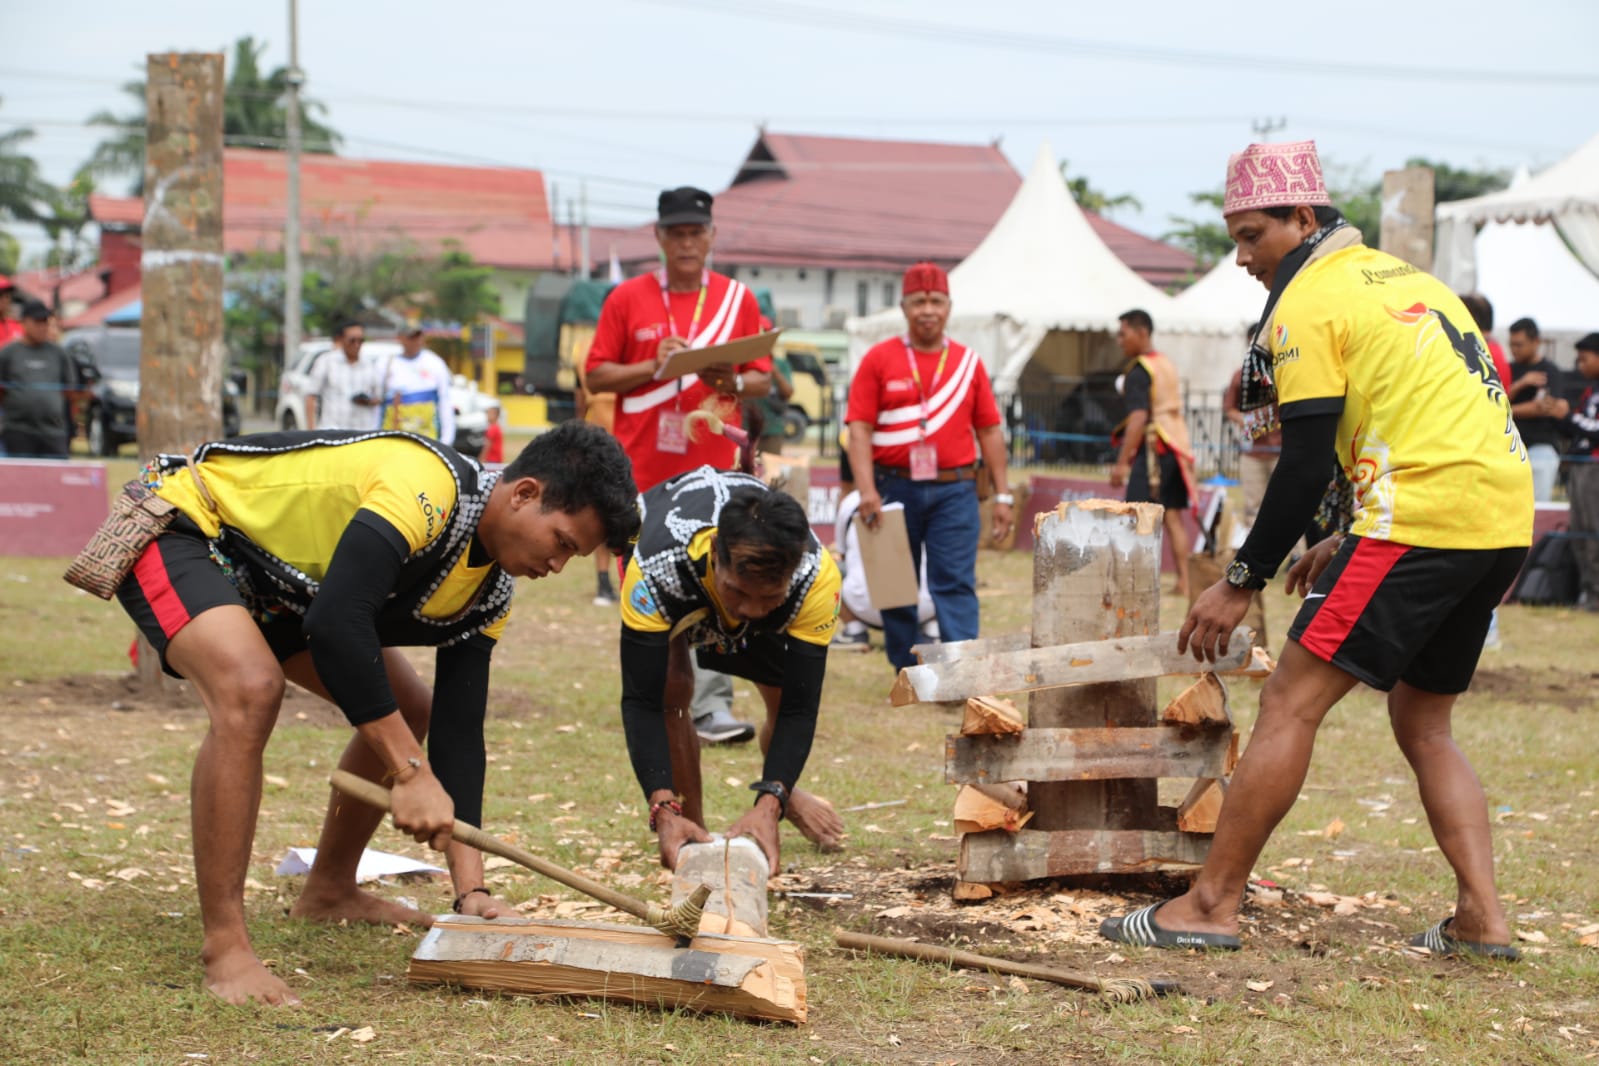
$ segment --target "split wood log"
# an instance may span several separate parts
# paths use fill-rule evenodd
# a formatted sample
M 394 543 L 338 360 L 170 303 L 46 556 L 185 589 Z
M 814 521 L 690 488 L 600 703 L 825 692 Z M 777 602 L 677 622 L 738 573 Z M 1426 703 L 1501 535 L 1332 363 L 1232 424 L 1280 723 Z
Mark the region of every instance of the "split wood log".
M 913 941 L 838 930 L 834 936 L 839 946 L 941 964 L 1029 978 L 1096 992 L 1115 1003 L 1125 1003 L 1181 991 L 1178 983 L 1170 981 L 1146 981 L 1136 978 L 1119 978 L 1103 979 L 1090 974 L 1081 974 L 1032 963 L 1022 963 L 941 946 L 922 944 Z
M 918 702 L 947 702 L 995 693 L 1028 692 L 1071 685 L 1128 681 L 1197 672 L 1194 657 L 1178 653 L 1176 633 L 1159 634 L 1091 641 L 1022 650 L 902 668 L 891 692 L 891 703 L 897 707 Z M 1248 631 L 1240 628 L 1233 633 L 1229 654 L 1205 668 L 1223 670 L 1243 666 L 1250 658 Z
M 1209 837 L 1177 832 L 1174 821 L 1170 830 L 1071 829 L 1050 831 L 1026 828 L 1014 834 L 1001 831 L 965 835 L 961 840 L 956 876 L 962 881 L 993 882 L 1038 880 L 1044 878 L 1084 875 L 1173 872 L 1191 872 L 1194 866 L 1202 864 L 1209 847 Z
M 998 829 L 1014 832 L 1025 826 L 1033 814 L 1025 807 L 1025 795 L 1009 785 L 997 786 L 983 786 L 963 785 L 957 794 L 953 812 L 953 825 L 956 833 L 972 833 Z M 997 791 L 1006 790 L 1021 801 L 1014 805 L 992 794 Z
M 1161 726 L 1029 730 L 1013 736 L 946 737 L 946 781 L 955 784 L 1014 781 L 1042 782 L 1181 777 L 1219 777 L 1229 772 L 1227 766 L 1232 740 L 1230 732 Z
M 688 843 L 680 849 L 673 880 L 672 899 L 674 904 L 692 897 L 697 886 L 703 884 L 710 888 L 699 927 L 701 932 L 729 934 L 748 937 L 766 937 L 768 933 L 768 896 L 769 864 L 758 844 L 748 836 L 703 843 Z
M 1197 779 L 1177 809 L 1177 824 L 1180 831 L 1190 833 L 1214 833 L 1225 795 L 1225 781 L 1214 778 Z
M 1231 725 L 1227 688 L 1213 672 L 1207 672 L 1170 702 L 1162 712 L 1161 718 L 1164 723 L 1210 728 Z
M 1276 663 L 1265 648 L 1257 646 L 1251 649 L 1250 658 L 1243 666 L 1233 669 L 1222 669 L 1218 671 L 1228 676 L 1238 676 L 1257 679 L 1268 677 L 1274 672 Z
M 913 645 L 911 649 L 921 663 L 946 662 L 968 657 L 992 655 L 997 653 L 1021 650 L 1031 646 L 1031 636 L 1025 632 L 963 641 L 939 642 Z
M 1025 728 L 1025 717 L 1012 701 L 996 697 L 972 697 L 967 700 L 961 731 L 962 735 L 992 735 L 1022 733 Z
M 696 935 L 692 949 L 676 948 L 673 938 L 648 929 L 604 923 L 505 918 L 487 921 L 473 917 L 442 916 L 419 944 L 407 970 L 410 982 L 452 984 L 470 988 L 517 993 L 591 997 L 663 1007 L 725 1012 L 733 1015 L 802 1024 L 806 1020 L 807 1000 L 803 946 L 787 941 L 708 934 Z

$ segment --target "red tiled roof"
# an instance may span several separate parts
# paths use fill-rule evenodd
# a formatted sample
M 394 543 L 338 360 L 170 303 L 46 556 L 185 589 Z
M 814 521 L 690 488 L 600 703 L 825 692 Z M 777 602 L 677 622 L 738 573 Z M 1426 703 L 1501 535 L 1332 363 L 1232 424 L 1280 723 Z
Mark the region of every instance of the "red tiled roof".
M 28 295 L 53 306 L 59 297 L 60 304 L 64 306 L 76 303 L 87 304 L 98 300 L 104 295 L 105 285 L 94 268 L 71 274 L 63 274 L 56 268 L 34 271 L 28 271 L 14 275 L 12 281 L 17 288 Z
M 928 257 L 951 266 L 968 256 L 997 221 L 1020 187 L 1021 178 L 997 146 L 824 137 L 766 132 L 755 143 L 729 188 L 715 197 L 716 256 L 724 262 L 757 265 L 799 264 L 823 267 L 896 270 Z M 1088 212 L 1089 223 L 1114 253 L 1148 281 L 1161 286 L 1192 272 L 1193 256 Z M 617 244 L 622 261 L 636 263 L 655 258 L 655 242 L 647 225 Z
M 111 314 L 141 299 L 141 286 L 136 285 L 89 304 L 86 308 L 62 322 L 64 328 L 74 328 L 101 324 Z
M 370 241 L 392 235 L 409 239 L 432 251 L 445 240 L 457 240 L 476 262 L 509 269 L 548 269 L 552 263 L 552 231 L 542 174 L 535 170 L 350 159 L 322 154 L 306 154 L 301 163 L 302 232 L 308 247 L 321 237 Z M 285 212 L 287 158 L 283 152 L 231 148 L 224 151 L 224 249 L 230 253 L 279 249 Z M 140 200 L 94 196 L 90 205 L 94 220 L 110 226 L 139 226 L 144 211 Z

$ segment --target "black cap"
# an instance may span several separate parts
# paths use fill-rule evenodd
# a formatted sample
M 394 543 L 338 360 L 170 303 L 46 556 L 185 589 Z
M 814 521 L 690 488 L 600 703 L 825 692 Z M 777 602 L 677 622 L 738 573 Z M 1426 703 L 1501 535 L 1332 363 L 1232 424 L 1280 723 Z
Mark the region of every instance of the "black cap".
M 1591 332 L 1576 342 L 1575 349 L 1579 351 L 1585 351 L 1599 353 L 1599 332 Z
M 46 321 L 51 317 L 52 311 L 43 303 L 36 300 L 29 300 L 23 304 L 19 315 L 22 320 Z
M 712 221 L 711 209 L 713 201 L 711 194 L 697 188 L 685 186 L 661 192 L 658 199 L 658 225 L 665 226 L 688 224 L 710 225 Z

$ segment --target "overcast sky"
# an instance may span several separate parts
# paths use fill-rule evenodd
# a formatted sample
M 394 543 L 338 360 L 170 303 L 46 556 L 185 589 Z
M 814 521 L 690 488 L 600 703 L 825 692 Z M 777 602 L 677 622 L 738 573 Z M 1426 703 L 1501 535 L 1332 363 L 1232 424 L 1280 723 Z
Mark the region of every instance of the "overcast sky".
M 671 184 L 724 188 L 763 122 L 780 131 L 1000 144 L 1023 173 L 1043 141 L 1107 193 L 1132 193 L 1144 206 L 1112 217 L 1157 237 L 1173 214 L 1191 213 L 1187 193 L 1220 186 L 1226 155 L 1253 139 L 1252 123 L 1287 118 L 1269 139 L 1316 138 L 1326 162 L 1373 177 L 1417 154 L 1465 166 L 1547 165 L 1599 132 L 1599 4 L 1591 0 L 1525 0 L 1488 6 L 1433 0 L 1347 0 L 1339 4 L 1251 4 L 1163 0 L 1084 4 L 1065 0 L 796 0 L 591 0 L 587 3 L 300 0 L 300 56 L 309 95 L 327 105 L 326 120 L 345 136 L 344 155 L 540 167 L 565 198 L 585 179 L 595 224 L 635 223 L 650 218 L 656 189 Z M 102 135 L 82 121 L 99 108 L 126 109 L 118 84 L 141 75 L 147 51 L 224 50 L 241 34 L 267 41 L 264 70 L 287 62 L 287 0 L 73 0 L 32 6 L 8 21 L 0 67 L 0 130 L 32 126 L 31 148 L 51 180 L 64 181 Z

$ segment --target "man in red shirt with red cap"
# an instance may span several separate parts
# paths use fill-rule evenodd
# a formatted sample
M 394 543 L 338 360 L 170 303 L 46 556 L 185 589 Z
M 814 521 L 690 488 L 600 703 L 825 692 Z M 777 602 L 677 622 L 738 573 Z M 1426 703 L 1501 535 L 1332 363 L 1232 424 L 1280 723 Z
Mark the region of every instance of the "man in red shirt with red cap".
M 616 393 L 613 433 L 630 459 L 641 495 L 666 480 L 705 465 L 728 471 L 737 467 L 737 445 L 727 437 L 690 425 L 687 416 L 702 409 L 715 413 L 727 427 L 742 427 L 742 401 L 767 395 L 770 388 L 770 358 L 734 366 L 721 363 L 673 380 L 657 381 L 655 374 L 673 352 L 717 345 L 761 332 L 761 317 L 755 297 L 745 285 L 707 268 L 714 238 L 711 194 L 695 188 L 682 187 L 660 192 L 655 231 L 663 262 L 660 269 L 621 283 L 606 297 L 585 366 L 584 383 L 590 393 Z M 755 737 L 755 727 L 731 716 L 732 679 L 697 669 L 692 711 L 700 738 L 708 743 L 745 742 Z
M 944 642 L 977 638 L 979 613 L 975 589 L 975 564 L 982 528 L 975 483 L 979 448 L 995 487 L 994 538 L 1001 541 L 1013 523 L 1013 498 L 1007 488 L 1006 450 L 998 407 L 981 356 L 944 334 L 951 308 L 947 274 L 933 262 L 912 265 L 904 277 L 901 306 L 907 320 L 908 334 L 877 344 L 865 354 L 851 384 L 848 403 L 849 457 L 861 493 L 857 517 L 874 527 L 885 502 L 903 504 L 914 564 L 919 572 L 926 549 L 926 579 Z M 916 664 L 911 649 L 919 634 L 916 605 L 882 611 L 888 660 L 897 669 Z

